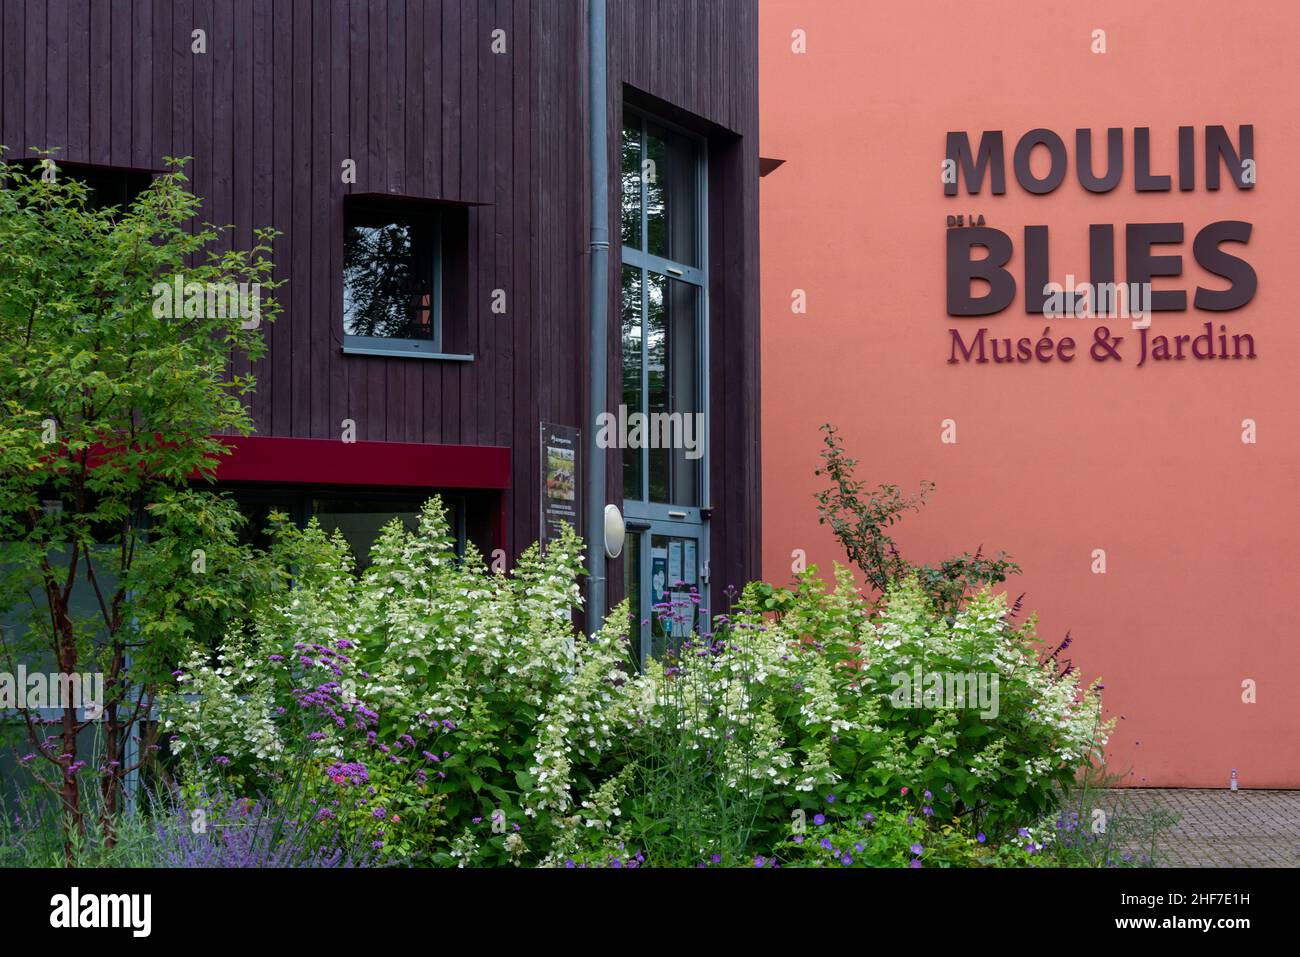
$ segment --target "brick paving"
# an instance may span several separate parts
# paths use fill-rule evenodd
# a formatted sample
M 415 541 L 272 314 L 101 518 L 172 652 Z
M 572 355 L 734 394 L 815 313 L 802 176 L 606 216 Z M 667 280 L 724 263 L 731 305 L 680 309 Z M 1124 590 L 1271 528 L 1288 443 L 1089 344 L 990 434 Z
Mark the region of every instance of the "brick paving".
M 1300 867 L 1300 790 L 1232 790 L 1223 789 L 1122 789 L 1111 793 L 1116 807 L 1144 813 L 1158 808 L 1177 814 L 1179 822 L 1161 832 L 1156 857 L 1158 865 L 1176 867 Z

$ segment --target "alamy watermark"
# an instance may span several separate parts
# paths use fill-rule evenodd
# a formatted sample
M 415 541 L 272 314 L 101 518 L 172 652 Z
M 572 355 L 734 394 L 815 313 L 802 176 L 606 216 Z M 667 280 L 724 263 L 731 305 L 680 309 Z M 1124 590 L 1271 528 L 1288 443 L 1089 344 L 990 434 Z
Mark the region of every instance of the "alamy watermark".
M 617 415 L 605 411 L 597 416 L 597 443 L 600 448 L 638 449 L 642 448 L 684 450 L 686 459 L 695 460 L 704 456 L 704 413 L 663 412 L 643 413 L 638 411 L 629 413 L 626 405 L 619 405 Z
M 891 703 L 897 708 L 965 708 L 978 709 L 980 717 L 986 719 L 997 718 L 999 711 L 999 677 L 996 673 L 928 671 L 924 673 L 918 663 L 911 672 L 898 672 L 890 677 L 895 689 L 890 696 Z
M 235 282 L 216 283 L 184 282 L 180 275 L 176 275 L 171 283 L 160 282 L 151 287 L 154 299 L 153 314 L 155 318 L 241 318 L 241 328 L 248 330 L 257 328 L 260 322 L 261 300 L 261 287 L 259 283 Z
M 56 929 L 107 928 L 130 929 L 134 938 L 149 938 L 151 931 L 151 914 L 152 896 L 147 893 L 118 894 L 98 893 L 83 893 L 74 885 L 68 894 L 56 894 L 50 898 L 51 911 L 49 921 L 51 927 Z
M 1133 328 L 1145 328 L 1150 325 L 1152 294 L 1152 283 L 1075 283 L 1074 274 L 1067 274 L 1065 284 L 1047 282 L 1043 289 L 1044 300 L 1043 315 L 1050 318 L 1111 319 L 1134 319 Z
M 28 672 L 25 666 L 19 664 L 17 674 L 0 671 L 0 710 L 7 709 L 33 710 L 40 709 L 84 709 L 87 720 L 96 720 L 102 716 L 104 705 L 104 677 L 102 673 Z

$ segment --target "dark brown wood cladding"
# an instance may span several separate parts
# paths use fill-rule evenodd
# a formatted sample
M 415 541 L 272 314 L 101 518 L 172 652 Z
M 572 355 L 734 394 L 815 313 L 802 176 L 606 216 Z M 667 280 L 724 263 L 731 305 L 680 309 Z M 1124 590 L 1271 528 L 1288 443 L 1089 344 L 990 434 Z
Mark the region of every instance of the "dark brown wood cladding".
M 188 172 L 209 221 L 235 224 L 228 241 L 246 247 L 257 225 L 281 230 L 274 249 L 284 314 L 267 332 L 270 350 L 255 370 L 260 384 L 249 405 L 260 434 L 331 439 L 353 418 L 358 439 L 504 445 L 514 449 L 506 534 L 513 553 L 538 537 L 539 422 L 587 426 L 587 306 L 586 4 L 572 0 L 4 0 L 0 19 L 0 140 L 14 157 L 56 146 L 68 161 L 157 169 L 165 156 L 192 156 Z M 738 585 L 759 570 L 757 119 L 757 3 L 752 0 L 609 0 L 610 130 L 618 131 L 623 96 L 639 94 L 664 101 L 709 125 L 712 151 L 711 258 L 714 503 L 713 582 Z M 471 364 L 341 354 L 342 198 L 349 193 L 389 193 L 471 204 L 463 262 L 467 299 L 444 317 L 476 356 Z M 618 403 L 616 307 L 612 282 L 610 398 Z M 611 500 L 617 502 L 621 487 L 617 454 L 609 462 Z M 507 315 L 490 312 L 495 289 L 507 293 Z M 191 53 L 193 30 L 206 31 L 206 53 Z M 492 31 L 505 30 L 507 53 L 492 53 Z M 356 160 L 356 184 L 341 182 L 345 159 Z M 621 594 L 621 566 L 613 562 L 610 585 Z

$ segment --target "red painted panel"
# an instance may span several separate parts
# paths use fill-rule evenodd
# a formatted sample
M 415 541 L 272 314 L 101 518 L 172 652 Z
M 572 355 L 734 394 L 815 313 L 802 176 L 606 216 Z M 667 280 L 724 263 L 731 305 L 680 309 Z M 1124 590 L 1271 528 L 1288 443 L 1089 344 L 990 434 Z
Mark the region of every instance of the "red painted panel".
M 248 437 L 220 436 L 222 441 L 232 448 L 232 454 L 222 459 L 215 473 L 218 481 L 252 481 L 282 484 L 317 484 L 484 489 L 507 489 L 510 484 L 510 449 L 505 447 L 361 441 L 351 443 L 335 440 L 256 436 Z

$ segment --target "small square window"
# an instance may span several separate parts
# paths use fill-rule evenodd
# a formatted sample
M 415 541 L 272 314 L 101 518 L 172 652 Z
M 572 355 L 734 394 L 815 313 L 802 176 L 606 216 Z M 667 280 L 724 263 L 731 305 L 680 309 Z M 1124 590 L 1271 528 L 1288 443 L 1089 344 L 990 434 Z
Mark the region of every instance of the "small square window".
M 370 205 L 345 206 L 343 294 L 344 351 L 437 354 L 444 352 L 442 329 L 442 287 L 443 217 L 437 209 L 410 212 Z

